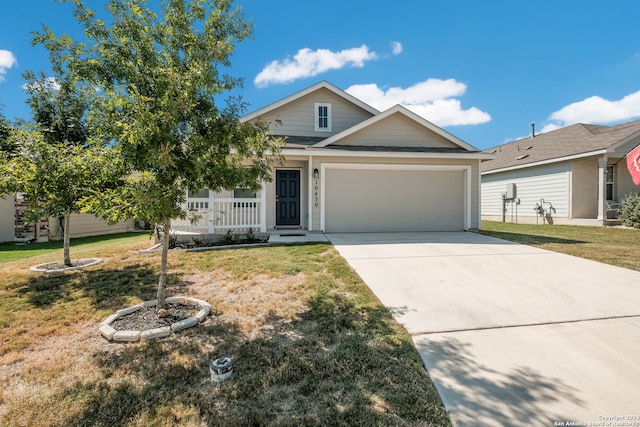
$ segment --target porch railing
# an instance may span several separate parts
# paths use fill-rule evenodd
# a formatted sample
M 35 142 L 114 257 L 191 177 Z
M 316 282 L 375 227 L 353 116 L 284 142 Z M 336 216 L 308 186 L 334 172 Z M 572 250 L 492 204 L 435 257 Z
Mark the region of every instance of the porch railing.
M 217 198 L 211 203 L 207 203 L 208 208 L 199 206 L 195 209 L 189 209 L 189 213 L 187 219 L 176 219 L 172 220 L 172 229 L 176 231 L 189 232 L 203 234 L 213 234 L 218 230 L 241 230 L 245 231 L 251 228 L 256 231 L 264 230 L 264 216 L 262 213 L 262 200 L 255 198 Z

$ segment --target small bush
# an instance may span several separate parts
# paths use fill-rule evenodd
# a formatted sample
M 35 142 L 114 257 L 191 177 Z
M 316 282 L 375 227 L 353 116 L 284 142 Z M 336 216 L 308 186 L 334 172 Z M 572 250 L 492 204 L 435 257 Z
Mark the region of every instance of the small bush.
M 624 221 L 625 225 L 636 228 L 640 228 L 640 194 L 631 194 L 626 196 L 623 203 L 618 217 Z

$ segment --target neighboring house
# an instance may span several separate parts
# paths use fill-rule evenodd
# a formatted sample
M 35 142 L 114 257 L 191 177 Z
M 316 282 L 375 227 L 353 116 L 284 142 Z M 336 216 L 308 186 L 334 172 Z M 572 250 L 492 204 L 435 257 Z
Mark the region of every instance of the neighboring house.
M 252 228 L 253 232 L 292 229 L 325 232 L 459 231 L 478 229 L 480 224 L 480 164 L 482 160 L 493 158 L 399 105 L 380 112 L 327 82 L 321 82 L 241 118 L 243 122 L 262 119 L 270 124 L 273 135 L 286 137 L 286 144 L 282 152 L 286 162 L 274 168 L 272 182 L 264 183 L 261 191 L 252 194 L 242 189 L 216 194 L 207 190 L 188 195 L 187 206 L 201 214 L 201 220 L 192 226 L 188 221 L 173 220 L 173 230 L 215 233 Z
M 0 242 L 13 241 L 15 237 L 15 195 L 5 195 L 4 197 L 0 196 Z
M 576 124 L 564 128 L 512 142 L 484 151 L 494 155 L 495 159 L 482 163 L 481 171 L 482 191 L 482 219 L 526 223 L 539 223 L 603 225 L 615 219 L 625 195 L 638 192 L 638 187 L 634 185 L 626 166 L 625 155 L 640 143 L 640 120 L 615 126 L 604 126 Z
M 63 236 L 63 223 L 58 217 L 44 218 L 36 223 L 28 223 L 24 214 L 27 202 L 14 195 L 5 195 L 0 201 L 0 242 L 21 241 L 29 241 L 36 240 L 41 242 L 51 240 L 61 240 Z M 132 231 L 136 229 L 135 220 L 126 221 L 111 225 L 100 219 L 88 214 L 71 214 L 70 226 L 72 238 L 101 235 Z

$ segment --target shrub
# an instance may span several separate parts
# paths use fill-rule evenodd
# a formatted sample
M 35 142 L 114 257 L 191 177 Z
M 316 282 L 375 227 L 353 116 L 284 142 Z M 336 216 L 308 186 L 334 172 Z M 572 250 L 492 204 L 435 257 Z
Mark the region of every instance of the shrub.
M 636 228 L 640 228 L 640 194 L 631 194 L 625 197 L 622 207 L 619 214 L 619 218 L 624 221 L 625 225 Z

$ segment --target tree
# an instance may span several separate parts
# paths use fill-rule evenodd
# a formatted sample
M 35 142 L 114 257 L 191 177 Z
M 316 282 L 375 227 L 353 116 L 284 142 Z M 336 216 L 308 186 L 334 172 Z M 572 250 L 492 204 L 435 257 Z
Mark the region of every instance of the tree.
M 43 72 L 36 74 L 27 70 L 23 76 L 26 81 L 27 102 L 33 112 L 33 123 L 29 125 L 23 124 L 8 129 L 2 164 L 1 193 L 22 193 L 28 202 L 27 217 L 36 223 L 41 217 L 63 217 L 63 264 L 72 267 L 70 255 L 70 214 L 82 212 L 80 201 L 90 195 L 89 189 L 101 190 L 117 181 L 117 172 L 122 172 L 121 163 L 114 155 L 115 151 L 98 140 L 89 141 L 89 134 L 85 122 L 87 109 L 94 91 L 80 81 L 70 68 L 67 59 L 59 49 L 49 49 L 52 76 L 47 78 Z
M 223 73 L 229 66 L 234 44 L 250 36 L 253 30 L 238 8 L 232 9 L 232 0 L 166 0 L 158 14 L 147 8 L 144 0 L 109 0 L 106 9 L 110 15 L 101 20 L 79 0 L 68 0 L 74 2 L 74 15 L 84 30 L 87 42 L 72 41 L 68 36 L 56 37 L 47 27 L 37 40 L 52 49 L 65 52 L 77 73 L 97 87 L 98 102 L 92 110 L 90 121 L 101 134 L 111 139 L 119 147 L 125 164 L 134 172 L 123 186 L 96 195 L 86 202 L 86 211 L 95 213 L 112 222 L 133 217 L 161 224 L 164 236 L 157 296 L 159 309 L 165 308 L 165 292 L 167 276 L 168 239 L 171 229 L 171 218 L 186 217 L 184 202 L 188 191 L 232 189 L 239 186 L 257 190 L 261 180 L 269 180 L 271 164 L 266 155 L 279 153 L 281 141 L 268 135 L 268 126 L 264 123 L 240 123 L 239 116 L 246 106 L 238 99 L 229 97 L 221 103 L 220 98 L 226 93 L 242 86 L 242 80 Z
M 63 262 L 66 266 L 71 266 L 70 249 L 70 215 L 82 211 L 80 201 L 88 195 L 88 188 L 105 188 L 113 183 L 117 176 L 119 157 L 114 149 L 104 146 L 85 147 L 61 142 L 48 142 L 43 133 L 33 129 L 16 128 L 11 131 L 9 137 L 16 147 L 14 155 L 3 154 L 0 164 L 0 194 L 21 193 L 28 202 L 26 213 L 30 221 L 37 221 L 43 217 L 57 217 L 64 218 L 64 239 Z
M 2 113 L 0 110 L 0 153 L 12 154 L 15 150 L 15 146 L 9 138 L 10 133 L 12 126 Z

